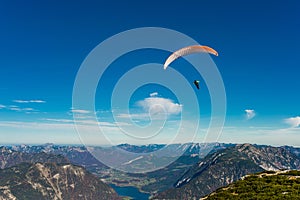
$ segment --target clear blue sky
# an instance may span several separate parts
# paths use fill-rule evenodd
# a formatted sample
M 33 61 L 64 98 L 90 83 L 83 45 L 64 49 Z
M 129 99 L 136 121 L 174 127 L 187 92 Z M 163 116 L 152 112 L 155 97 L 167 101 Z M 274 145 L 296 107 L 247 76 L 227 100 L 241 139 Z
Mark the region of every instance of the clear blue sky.
M 219 56 L 213 59 L 222 76 L 226 90 L 227 102 L 227 110 L 226 123 L 219 142 L 246 142 L 279 145 L 287 144 L 300 146 L 300 116 L 300 95 L 299 91 L 300 81 L 300 49 L 300 3 L 296 1 L 190 1 L 154 1 L 76 1 L 4 1 L 0 3 L 0 134 L 2 143 L 81 143 L 72 122 L 72 98 L 72 92 L 76 74 L 87 55 L 102 41 L 120 32 L 139 27 L 162 27 L 182 32 L 202 44 L 211 46 L 218 50 Z M 114 68 L 107 72 L 106 84 L 112 86 L 105 91 L 98 91 L 96 98 L 96 109 L 104 113 L 111 110 L 108 97 L 117 79 L 134 65 L 150 62 L 161 62 L 169 53 L 149 51 L 136 52 L 135 56 L 141 55 L 137 62 L 129 58 L 120 59 L 117 64 L 127 66 L 126 71 L 119 71 Z M 152 85 L 139 89 L 132 98 L 130 108 L 137 112 L 145 104 L 138 104 L 149 100 L 150 93 L 157 92 L 152 99 L 176 105 L 180 104 L 173 93 L 164 88 Z M 209 104 L 205 88 L 201 94 L 197 93 L 198 98 Z M 172 110 L 174 114 L 170 120 L 176 121 L 180 111 Z M 203 107 L 204 116 L 209 115 L 209 108 Z M 124 139 L 116 137 L 116 144 Z M 86 118 L 85 125 L 92 125 Z M 102 122 L 112 123 L 101 118 Z M 170 134 L 173 127 L 169 124 Z M 157 142 L 165 142 L 163 138 Z M 142 56 L 148 59 L 143 61 Z

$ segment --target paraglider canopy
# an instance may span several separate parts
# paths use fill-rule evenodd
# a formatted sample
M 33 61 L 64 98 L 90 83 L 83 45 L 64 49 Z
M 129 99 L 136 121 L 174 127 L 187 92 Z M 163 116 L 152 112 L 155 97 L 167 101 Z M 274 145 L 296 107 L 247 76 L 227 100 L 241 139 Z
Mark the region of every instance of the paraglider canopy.
M 211 48 L 212 47 L 198 45 L 194 45 L 192 46 L 188 46 L 178 50 L 171 54 L 167 59 L 164 64 L 164 69 L 166 69 L 173 61 L 182 56 L 183 56 L 194 53 L 208 53 L 212 54 L 216 56 L 218 56 L 218 52 Z
M 199 90 L 200 89 L 199 85 L 200 81 L 196 80 L 194 80 L 194 84 L 197 88 Z

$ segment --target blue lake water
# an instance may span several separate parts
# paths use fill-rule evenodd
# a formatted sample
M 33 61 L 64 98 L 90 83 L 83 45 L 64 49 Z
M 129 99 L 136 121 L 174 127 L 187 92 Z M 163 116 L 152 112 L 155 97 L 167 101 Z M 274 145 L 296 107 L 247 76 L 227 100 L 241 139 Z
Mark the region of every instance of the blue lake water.
M 121 196 L 126 196 L 130 197 L 135 200 L 148 200 L 150 196 L 151 195 L 147 193 L 143 193 L 139 191 L 136 187 L 128 186 L 123 187 L 117 186 L 113 184 L 110 184 L 111 187 Z

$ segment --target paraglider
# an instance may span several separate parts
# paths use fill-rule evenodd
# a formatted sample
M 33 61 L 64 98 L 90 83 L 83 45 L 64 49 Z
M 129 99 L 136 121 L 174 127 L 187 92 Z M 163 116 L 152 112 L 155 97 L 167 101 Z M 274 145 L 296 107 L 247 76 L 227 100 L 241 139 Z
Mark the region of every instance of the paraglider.
M 172 62 L 180 57 L 190 54 L 195 53 L 208 53 L 212 54 L 216 56 L 218 56 L 218 52 L 210 47 L 206 46 L 196 45 L 192 45 L 194 46 L 188 46 L 178 50 L 171 54 L 167 59 L 164 64 L 164 69 L 166 69 Z
M 199 90 L 200 89 L 199 85 L 200 81 L 196 80 L 194 80 L 194 84 L 197 88 Z

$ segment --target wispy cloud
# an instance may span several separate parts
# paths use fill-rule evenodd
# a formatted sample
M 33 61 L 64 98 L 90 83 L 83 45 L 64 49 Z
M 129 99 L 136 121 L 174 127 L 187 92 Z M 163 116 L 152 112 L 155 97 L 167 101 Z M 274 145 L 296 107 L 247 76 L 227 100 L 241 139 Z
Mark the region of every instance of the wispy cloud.
M 75 121 L 71 119 L 62 119 L 48 118 L 44 118 L 46 119 L 42 119 L 44 120 L 52 122 L 68 123 L 72 123 Z
M 42 100 L 13 100 L 13 102 L 18 103 L 46 103 L 46 101 Z
M 300 116 L 295 116 L 297 117 L 293 117 L 285 119 L 284 122 L 288 124 L 293 128 L 300 127 Z
M 116 131 L 120 131 L 119 127 L 123 127 L 131 124 L 124 123 L 108 122 L 100 122 L 96 120 L 78 120 L 66 119 L 46 118 L 34 122 L 26 121 L 0 121 L 0 127 L 13 128 L 18 128 L 35 131 L 36 130 L 44 130 L 56 132 L 67 130 L 68 131 L 74 131 L 74 125 L 75 125 L 81 129 L 84 129 L 93 132 L 99 131 L 99 126 L 104 130 L 110 133 L 113 131 L 116 133 Z
M 255 117 L 256 115 L 256 114 L 255 110 L 251 109 L 247 109 L 245 110 L 246 114 L 246 119 L 249 120 Z
M 9 107 L 9 110 L 14 111 L 35 111 L 35 109 L 31 108 L 27 108 L 13 107 Z
M 17 105 L 4 105 L 0 104 L 0 109 L 3 109 L 11 111 L 24 112 L 27 114 L 36 113 L 39 111 L 34 108 L 30 107 L 25 107 Z M 19 103 L 25 103 L 23 104 L 30 103 L 42 103 L 41 101 L 43 100 L 30 100 L 26 101 L 22 100 L 15 100 L 12 102 Z
M 18 128 L 32 130 L 55 130 L 59 129 L 61 131 L 67 129 L 72 130 L 73 128 L 73 124 L 68 123 L 52 122 L 30 122 L 12 121 L 0 121 L 0 127 Z
M 147 113 L 139 113 L 131 114 L 127 113 L 129 114 L 125 113 L 120 113 L 115 115 L 117 116 L 115 117 L 119 118 L 128 119 L 128 118 L 137 119 L 142 119 L 147 118 L 147 119 L 149 118 L 149 114 Z
M 82 125 L 99 126 L 99 125 L 105 127 L 115 127 L 120 125 L 125 126 L 123 125 L 128 125 L 127 123 L 105 122 L 98 121 L 95 119 L 80 119 L 76 120 L 72 119 L 62 119 L 50 118 L 46 118 L 42 120 L 49 122 L 50 123 L 55 122 L 53 123 L 68 124 L 73 124 Z
M 34 111 L 38 111 L 33 108 L 29 107 L 27 107 L 23 108 L 15 105 L 10 105 L 8 106 L 3 106 L 2 108 L 4 108 L 8 110 L 13 111 L 21 112 L 30 113 Z M 1 108 L 1 107 L 0 105 L 0 110 Z
M 73 113 L 82 114 L 87 114 L 92 113 L 88 110 L 78 109 L 71 109 L 72 114 Z

